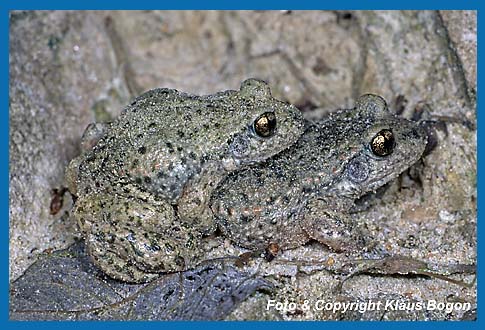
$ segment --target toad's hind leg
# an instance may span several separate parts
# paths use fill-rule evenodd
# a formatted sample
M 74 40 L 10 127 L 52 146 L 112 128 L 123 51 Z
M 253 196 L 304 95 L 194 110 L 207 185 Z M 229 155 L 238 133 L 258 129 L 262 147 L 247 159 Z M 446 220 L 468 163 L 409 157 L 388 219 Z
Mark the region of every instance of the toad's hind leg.
M 181 227 L 177 222 L 176 216 L 172 206 L 167 203 L 152 200 L 148 202 L 140 199 L 104 194 L 92 194 L 77 200 L 73 213 L 85 237 L 88 252 L 92 257 L 96 265 L 102 269 L 108 276 L 127 282 L 146 282 L 158 276 L 158 273 L 166 272 L 181 271 L 196 265 L 200 257 L 196 246 L 197 238 L 189 229 Z
M 72 194 L 77 195 L 77 184 L 79 180 L 78 175 L 79 171 L 79 167 L 81 163 L 85 158 L 86 154 L 91 151 L 94 147 L 106 133 L 109 127 L 109 123 L 90 123 L 86 128 L 83 134 L 81 141 L 81 155 L 80 155 L 72 160 L 71 161 L 66 169 L 65 177 L 65 181 L 68 189 Z

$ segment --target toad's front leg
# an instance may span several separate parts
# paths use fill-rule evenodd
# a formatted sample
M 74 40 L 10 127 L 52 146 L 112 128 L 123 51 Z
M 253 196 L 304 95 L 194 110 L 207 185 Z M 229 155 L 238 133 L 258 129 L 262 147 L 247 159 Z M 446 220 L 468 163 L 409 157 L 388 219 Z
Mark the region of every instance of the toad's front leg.
M 363 237 L 356 227 L 352 225 L 352 223 L 347 215 L 342 210 L 341 203 L 338 201 L 333 202 L 322 199 L 313 199 L 306 205 L 301 225 L 305 232 L 313 239 L 329 247 L 336 252 L 353 252 L 362 251 L 365 247 L 365 243 Z

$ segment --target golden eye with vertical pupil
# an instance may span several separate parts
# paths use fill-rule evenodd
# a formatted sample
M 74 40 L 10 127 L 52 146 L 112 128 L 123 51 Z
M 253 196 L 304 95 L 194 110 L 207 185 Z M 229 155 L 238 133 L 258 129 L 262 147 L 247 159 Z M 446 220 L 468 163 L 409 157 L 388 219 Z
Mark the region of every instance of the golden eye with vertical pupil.
M 371 149 L 374 154 L 381 157 L 390 155 L 394 148 L 395 144 L 395 140 L 392 131 L 388 129 L 383 129 L 376 134 L 371 141 Z
M 254 121 L 254 130 L 256 134 L 262 137 L 269 137 L 273 135 L 276 129 L 276 118 L 274 113 L 272 112 L 266 112 L 262 114 Z

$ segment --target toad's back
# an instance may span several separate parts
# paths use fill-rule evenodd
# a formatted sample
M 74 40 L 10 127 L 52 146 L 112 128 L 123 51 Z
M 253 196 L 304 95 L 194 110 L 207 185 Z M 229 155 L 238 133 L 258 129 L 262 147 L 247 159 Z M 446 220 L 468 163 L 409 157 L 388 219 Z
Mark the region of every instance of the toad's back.
M 302 116 L 296 108 L 272 98 L 266 83 L 252 79 L 243 83 L 240 91 L 228 91 L 206 96 L 196 96 L 169 89 L 157 89 L 147 92 L 136 99 L 127 107 L 117 119 L 110 123 L 104 135 L 90 152 L 86 154 L 79 167 L 78 179 L 79 187 L 85 195 L 91 191 L 140 189 L 175 203 L 182 193 L 188 180 L 204 171 L 210 173 L 219 173 L 228 172 L 244 164 L 258 162 L 265 159 L 294 142 L 302 132 Z M 273 137 L 263 138 L 254 133 L 253 125 L 256 119 L 266 113 L 275 114 L 278 121 L 278 129 Z

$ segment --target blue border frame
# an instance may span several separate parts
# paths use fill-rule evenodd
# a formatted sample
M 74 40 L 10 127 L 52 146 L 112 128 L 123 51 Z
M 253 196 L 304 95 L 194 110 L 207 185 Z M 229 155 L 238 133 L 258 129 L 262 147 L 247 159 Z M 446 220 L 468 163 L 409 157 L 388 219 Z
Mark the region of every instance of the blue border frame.
M 435 0 L 400 0 L 391 2 L 380 0 L 355 0 L 333 1 L 329 3 L 320 3 L 316 1 L 300 0 L 298 2 L 285 0 L 258 1 L 254 0 L 247 0 L 243 3 L 231 2 L 227 0 L 194 1 L 186 0 L 181 3 L 176 2 L 162 3 L 146 0 L 131 1 L 123 0 L 106 0 L 102 2 L 93 0 L 76 1 L 48 0 L 41 1 L 29 0 L 4 0 L 0 4 L 0 44 L 4 46 L 4 50 L 0 54 L 0 75 L 8 78 L 9 62 L 9 10 L 35 10 L 64 9 L 68 10 L 107 9 L 365 9 L 433 9 L 478 10 L 478 28 L 485 19 L 480 10 L 479 0 L 467 0 L 457 1 L 445 0 L 441 1 Z M 2 298 L 2 309 L 0 323 L 6 327 L 29 328 L 78 328 L 114 326 L 133 327 L 158 327 L 183 328 L 189 326 L 202 326 L 208 329 L 225 327 L 227 326 L 242 329 L 247 327 L 265 329 L 269 326 L 276 326 L 280 329 L 300 328 L 315 329 L 322 327 L 333 328 L 345 326 L 371 328 L 391 327 L 397 329 L 402 329 L 410 327 L 421 328 L 437 327 L 466 328 L 483 326 L 479 308 L 477 312 L 477 321 L 471 322 L 466 321 L 456 322 L 374 322 L 282 322 L 189 322 L 185 321 L 177 322 L 72 322 L 21 322 L 8 320 L 8 244 L 9 238 L 8 217 L 9 203 L 8 150 L 9 136 L 8 132 L 9 126 L 9 80 L 4 78 L 0 82 L 0 100 L 5 107 L 1 114 L 0 126 L 1 142 L 1 156 L 0 169 L 3 175 L 1 180 L 2 209 L 5 219 L 1 226 L 5 244 L 1 255 L 3 263 L 3 273 L 4 280 L 1 286 Z M 477 216 L 481 215 L 480 206 L 485 200 L 481 193 L 485 182 L 477 173 L 477 201 L 478 209 Z M 484 135 L 478 128 L 477 137 L 477 162 L 479 171 L 482 158 L 481 146 Z M 481 99 L 477 88 L 477 127 L 480 127 L 481 115 L 479 111 Z M 481 45 L 485 38 L 478 32 L 478 54 L 481 55 Z M 477 236 L 481 237 L 481 221 L 478 221 Z M 482 80 L 477 73 L 477 86 L 481 85 Z M 476 304 L 482 301 L 479 289 Z M 480 256 L 481 244 L 477 244 L 478 256 Z M 477 261 L 479 274 L 481 263 Z M 478 56 L 478 65 L 480 61 Z
M 117 1 L 111 0 L 98 1 L 92 0 L 81 1 L 45 0 L 41 2 L 33 0 L 22 0 L 14 1 L 5 0 L 13 3 L 6 5 L 7 10 L 13 9 L 17 9 L 21 10 L 26 9 L 64 9 L 73 10 L 82 9 L 86 10 L 91 9 L 103 10 L 116 9 L 124 9 L 128 10 L 141 9 L 214 9 L 224 10 L 235 9 L 241 10 L 250 9 L 260 10 L 267 9 L 272 9 L 276 10 L 283 9 L 298 9 L 302 10 L 311 9 L 337 9 L 344 10 L 351 9 L 355 10 L 398 9 L 453 9 L 457 10 L 466 9 L 479 9 L 478 0 L 469 0 L 457 1 L 445 0 L 441 1 L 437 0 L 425 0 L 421 1 L 413 0 L 406 1 L 402 0 L 391 2 L 383 0 L 345 0 L 337 2 L 335 1 L 325 3 L 317 1 L 305 0 L 296 1 L 292 0 L 270 0 L 265 1 L 247 0 L 243 2 L 239 2 L 223 0 L 209 0 L 203 1 L 185 0 L 182 2 L 157 2 L 153 0 L 140 0 L 135 2 L 124 0 Z

